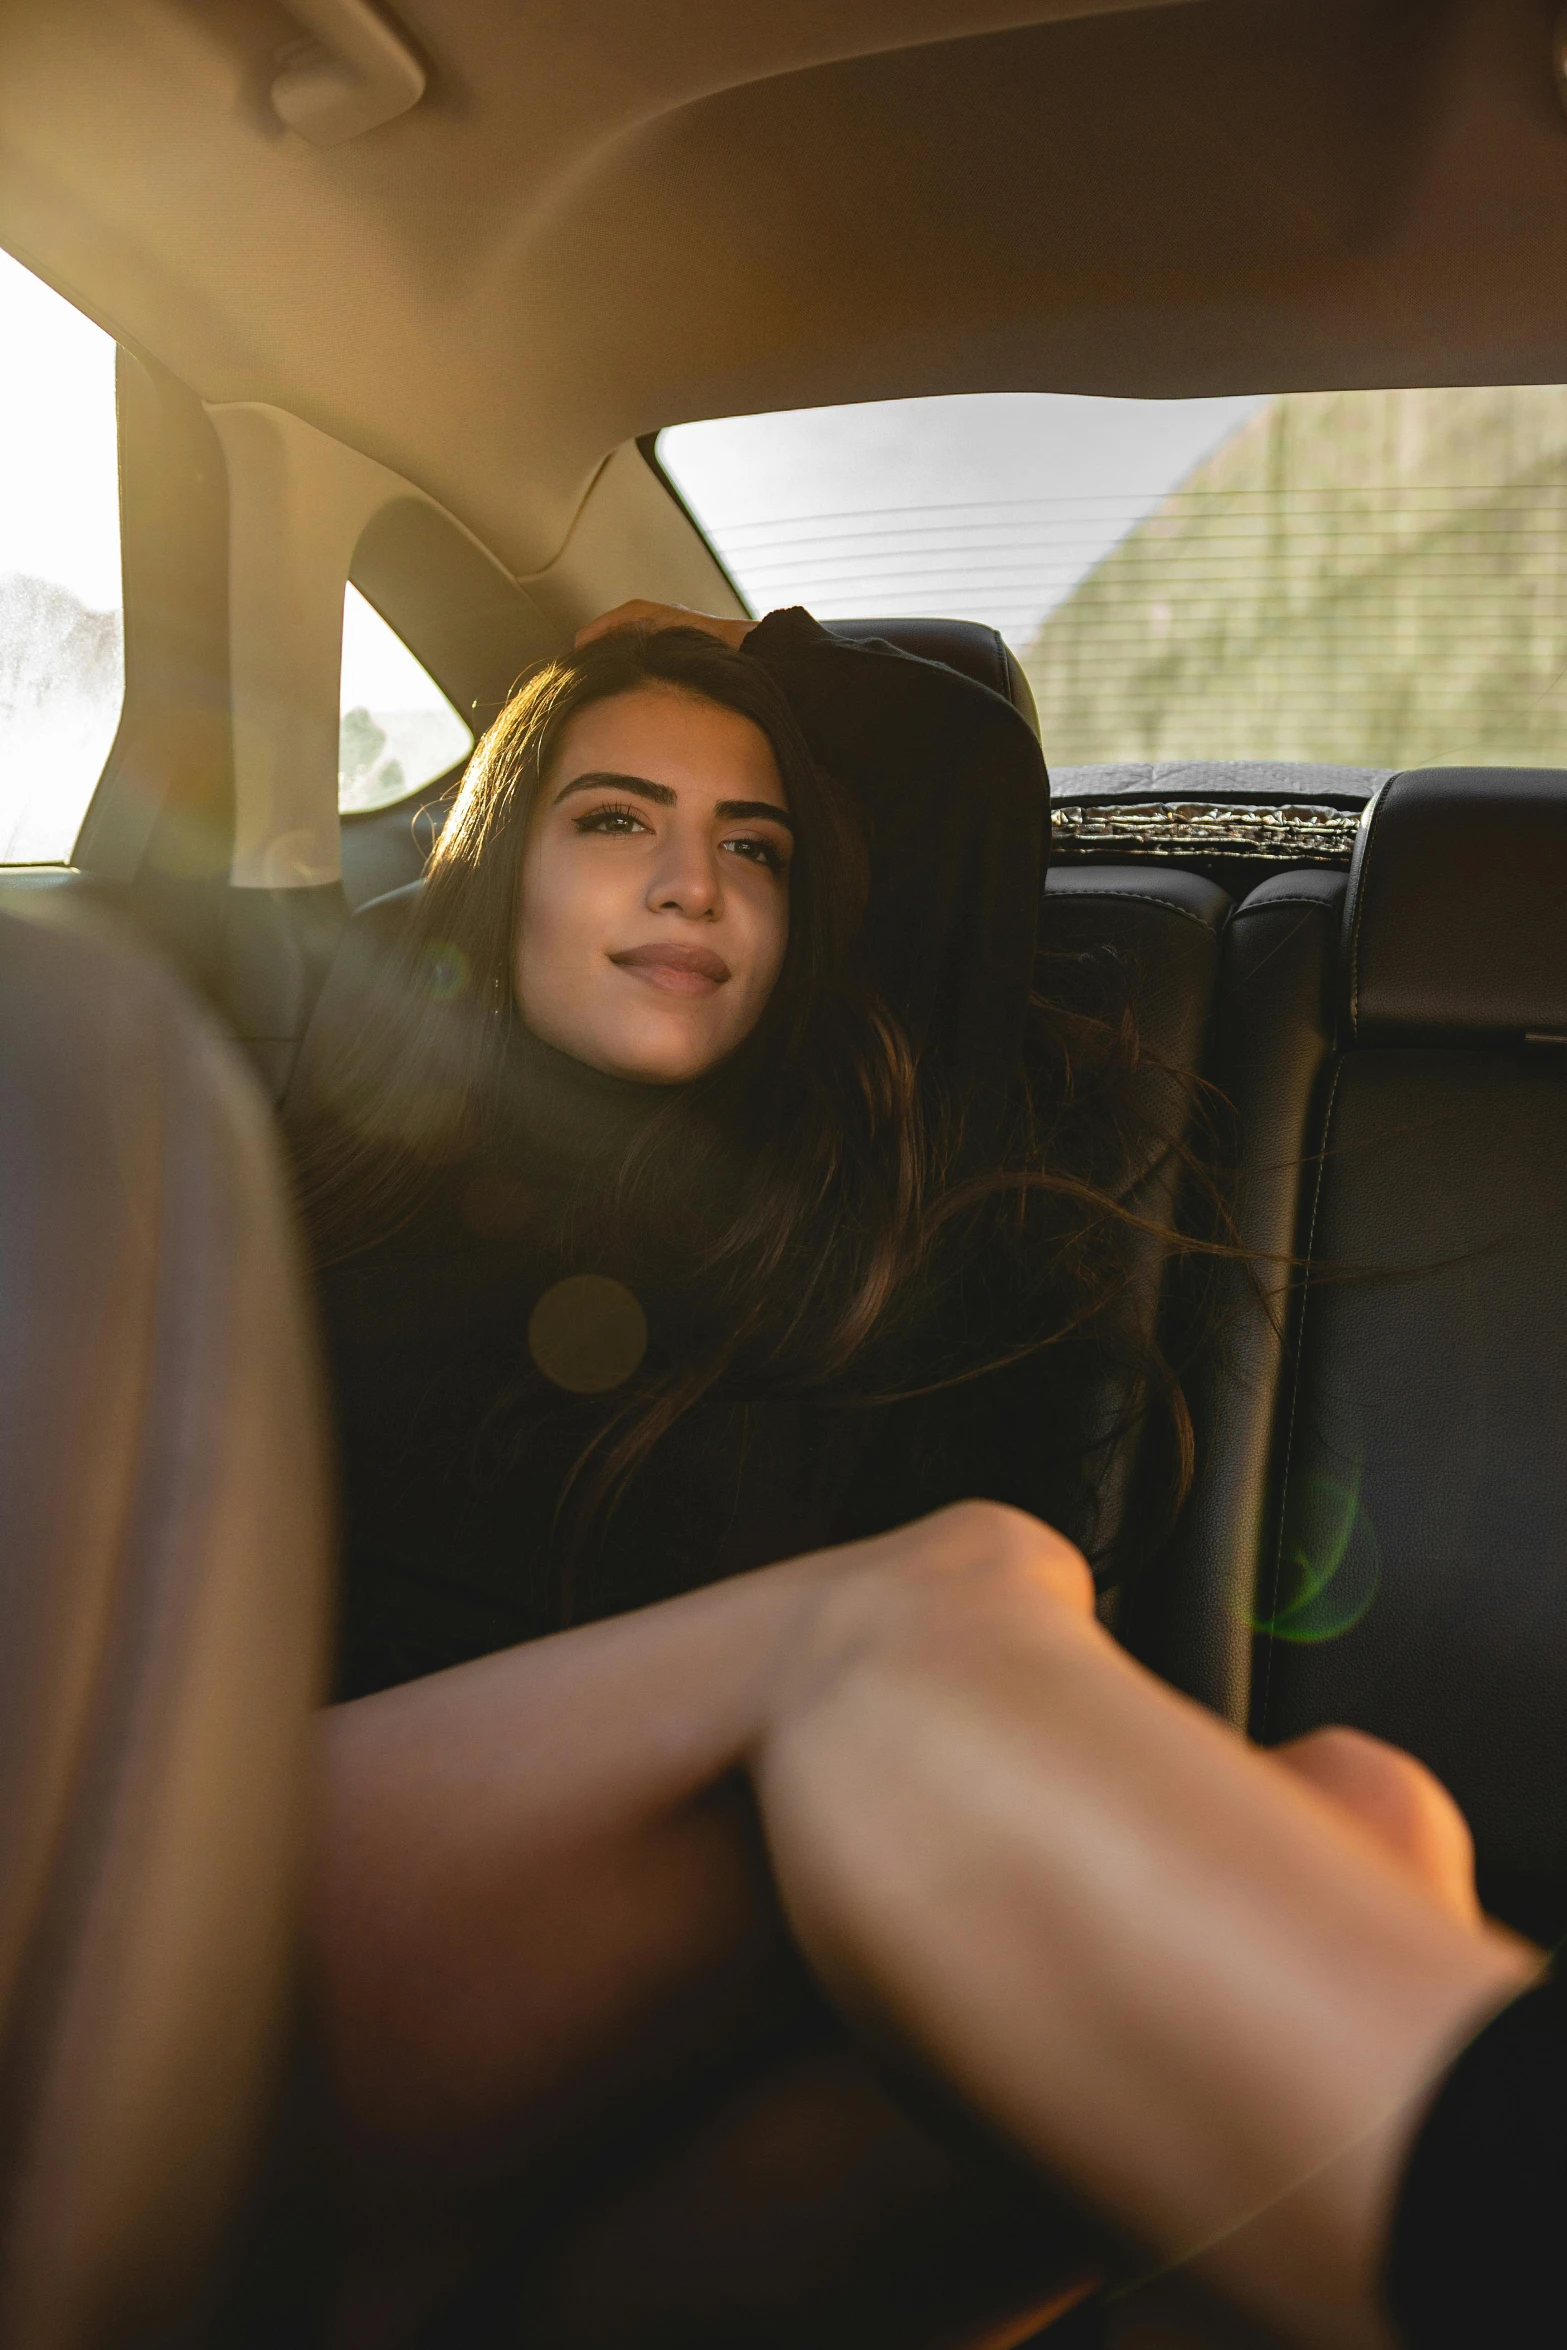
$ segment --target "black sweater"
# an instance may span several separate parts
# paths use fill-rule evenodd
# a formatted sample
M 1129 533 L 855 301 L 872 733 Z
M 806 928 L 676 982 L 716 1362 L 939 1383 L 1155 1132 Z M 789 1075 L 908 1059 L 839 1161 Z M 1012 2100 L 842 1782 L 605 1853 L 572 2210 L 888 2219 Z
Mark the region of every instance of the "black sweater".
M 1567 1990 L 1554 1978 L 1511 2003 L 1472 2042 L 1439 2086 L 1408 2161 L 1395 2210 L 1386 2274 L 1387 2299 L 1408 2350 L 1542 2350 L 1567 2341 Z
M 932 1403 L 865 1409 L 848 1396 L 763 1398 L 732 1382 L 690 1411 L 661 1442 L 607 1522 L 582 1530 L 571 1469 L 620 1400 L 567 1394 L 539 1376 L 527 1349 L 528 1320 L 541 1294 L 566 1274 L 605 1273 L 631 1287 L 647 1312 L 651 1372 L 678 1358 L 701 1306 L 667 1263 L 652 1266 L 617 1227 L 608 1184 L 631 1136 L 669 1101 L 667 1091 L 609 1079 L 519 1034 L 514 1041 L 517 1110 L 497 1145 L 452 1173 L 410 1229 L 323 1275 L 321 1297 L 340 1420 L 345 1542 L 339 1694 L 360 1694 L 597 1615 L 650 1601 L 835 1540 L 875 1531 L 972 1492 L 1066 1516 L 1057 1452 L 1025 1431 L 1060 1423 L 1031 1393 L 1026 1371 Z M 887 647 L 845 645 L 800 613 L 781 613 L 754 629 L 745 647 L 781 684 L 820 763 L 858 796 L 871 824 L 871 885 L 865 937 L 870 974 L 907 1029 L 925 1074 L 960 1090 L 977 1144 L 994 1131 L 1019 1066 L 1047 830 L 1048 784 L 1035 738 L 1007 703 L 965 678 Z

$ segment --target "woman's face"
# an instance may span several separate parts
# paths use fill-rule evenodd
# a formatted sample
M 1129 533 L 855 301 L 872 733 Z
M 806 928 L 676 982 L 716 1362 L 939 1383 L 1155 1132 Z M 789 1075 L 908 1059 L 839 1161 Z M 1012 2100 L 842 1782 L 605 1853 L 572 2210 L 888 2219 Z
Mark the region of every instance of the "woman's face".
M 787 942 L 791 825 L 787 801 L 769 742 L 759 728 L 737 713 L 660 684 L 591 705 L 568 722 L 543 784 L 522 866 L 514 983 L 521 1015 L 535 1037 L 614 1076 L 676 1084 L 698 1076 L 734 1050 L 753 1029 L 777 980 Z

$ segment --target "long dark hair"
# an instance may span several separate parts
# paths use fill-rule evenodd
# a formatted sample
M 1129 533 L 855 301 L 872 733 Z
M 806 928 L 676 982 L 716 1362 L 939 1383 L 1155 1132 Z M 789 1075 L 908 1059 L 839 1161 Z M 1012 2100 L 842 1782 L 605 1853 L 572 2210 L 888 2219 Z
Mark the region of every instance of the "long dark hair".
M 861 1402 L 949 1387 L 1093 1329 L 1099 1348 L 1116 1347 L 1117 1307 L 1134 1294 L 1138 1245 L 1175 1237 L 1137 1214 L 1127 1171 L 1149 1158 L 1124 1105 L 1141 1049 L 1127 1005 L 1070 1007 L 1071 987 L 1056 985 L 1033 1001 L 1029 1080 L 1021 1073 L 1007 1133 L 981 1169 L 965 1158 L 964 1105 L 922 1070 L 859 953 L 869 866 L 865 823 L 852 796 L 815 764 L 784 695 L 761 665 L 698 630 L 621 631 L 544 665 L 525 682 L 475 751 L 406 924 L 313 1081 L 314 1113 L 295 1139 L 303 1202 L 319 1262 L 360 1253 L 415 1216 L 449 1169 L 493 1140 L 512 1025 L 514 945 L 522 861 L 540 789 L 569 720 L 592 704 L 654 684 L 699 697 L 752 720 L 770 743 L 795 821 L 788 940 L 780 977 L 757 1029 L 721 1067 L 671 1094 L 668 1116 L 739 1149 L 747 1176 L 690 1267 L 711 1300 L 703 1337 L 686 1359 L 638 1380 L 587 1444 L 576 1471 L 582 1523 L 608 1510 L 669 1427 L 721 1381 L 738 1377 L 748 1395 L 855 1390 Z M 1002 1317 L 974 1312 L 972 1268 L 999 1253 L 1006 1270 L 985 1292 Z M 1182 1489 L 1189 1474 L 1189 1430 L 1177 1384 L 1166 1380 Z M 628 1193 L 660 1145 L 655 1118 L 620 1170 Z M 1143 1324 L 1128 1342 L 1127 1377 L 1142 1392 L 1153 1368 Z

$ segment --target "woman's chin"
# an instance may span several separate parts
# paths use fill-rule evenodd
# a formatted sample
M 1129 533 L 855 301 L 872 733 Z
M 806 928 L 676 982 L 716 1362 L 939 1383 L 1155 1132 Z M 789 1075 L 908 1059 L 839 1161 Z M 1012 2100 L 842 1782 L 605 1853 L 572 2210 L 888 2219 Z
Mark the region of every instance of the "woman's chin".
M 689 1083 L 715 1066 L 731 1050 L 731 1042 L 677 1031 L 673 1034 L 657 1034 L 637 1038 L 617 1037 L 613 1044 L 587 1040 L 567 1049 L 603 1073 L 632 1082 L 669 1086 Z
M 728 1035 L 718 1036 L 691 1019 L 665 1018 L 630 1025 L 621 1017 L 604 1034 L 582 1021 L 523 1013 L 525 1027 L 542 1043 L 601 1074 L 636 1083 L 671 1086 L 688 1083 L 707 1072 L 732 1051 L 738 1040 Z

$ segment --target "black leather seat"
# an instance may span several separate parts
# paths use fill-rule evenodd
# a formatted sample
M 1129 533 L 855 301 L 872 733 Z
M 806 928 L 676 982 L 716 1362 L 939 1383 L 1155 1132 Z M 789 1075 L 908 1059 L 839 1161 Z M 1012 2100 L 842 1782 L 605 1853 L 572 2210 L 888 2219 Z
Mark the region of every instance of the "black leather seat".
M 1034 697 L 1027 676 L 998 629 L 976 622 L 930 618 L 827 620 L 822 625 L 851 643 L 879 639 L 920 658 L 939 662 L 966 675 L 1010 701 L 1038 737 L 1039 725 Z
M 1169 1226 L 1181 1213 L 1182 1146 L 1193 1142 L 1198 1105 L 1193 1082 L 1204 1066 L 1231 900 L 1214 882 L 1176 868 L 1085 864 L 1050 866 L 1041 913 L 1039 986 L 1075 1001 L 1072 959 L 1085 964 L 1087 1005 L 1112 1012 L 1124 1001 L 1135 1021 L 1140 1056 L 1114 1106 L 1126 1145 L 1123 1163 L 1108 1175 L 1119 1195 L 1152 1227 Z M 1089 1546 L 1102 1582 L 1116 1583 L 1136 1564 L 1151 1531 L 1164 1525 L 1159 1473 L 1157 1419 L 1146 1444 L 1133 1354 L 1161 1329 L 1168 1268 L 1166 1248 L 1152 1232 L 1132 1239 L 1124 1334 L 1129 1356 L 1106 1361 L 1085 1414 L 1087 1428 L 1104 1432 L 1091 1464 L 1092 1520 L 1074 1530 Z M 1093 975 L 1108 961 L 1117 967 L 1105 985 Z
M 1206 1464 L 1182 1542 L 1136 1610 L 1134 1641 L 1177 1680 L 1274 1742 L 1321 1722 L 1347 1722 L 1399 1741 L 1427 1761 L 1452 1790 L 1476 1831 L 1482 1899 L 1497 1915 L 1549 1941 L 1567 1928 L 1567 1300 L 1567 774 L 1440 770 L 1393 777 L 1366 813 L 1341 915 L 1337 876 L 1290 874 L 1267 884 L 1236 910 L 1224 979 L 1219 1075 L 1234 1093 L 1246 1142 L 1239 1210 L 1250 1246 L 1306 1251 L 1319 1269 L 1280 1342 L 1256 1311 L 1226 1319 L 1207 1392 Z
M 1343 872 L 1302 868 L 1272 876 L 1234 907 L 1224 939 L 1207 1073 L 1232 1112 L 1220 1139 L 1221 1170 L 1232 1179 L 1235 1234 L 1254 1255 L 1248 1266 L 1198 1266 L 1178 1284 L 1169 1345 L 1189 1369 L 1185 1383 L 1195 1422 L 1197 1480 L 1172 1542 L 1125 1597 L 1118 1628 L 1131 1647 L 1171 1681 L 1241 1727 L 1248 1719 L 1252 1683 L 1254 1598 L 1269 1506 L 1273 1437 L 1288 1356 L 1303 1179 L 1311 1173 L 1312 1115 L 1336 1034 L 1336 980 L 1346 887 Z
M 0 2337 L 11 2350 L 65 2350 L 181 2338 L 240 2197 L 283 2051 L 291 2012 L 295 1910 L 313 1705 L 324 1665 L 327 1520 L 322 1404 L 266 1106 L 233 1057 L 169 977 L 137 950 L 35 894 L 0 917 L 0 1775 Z

